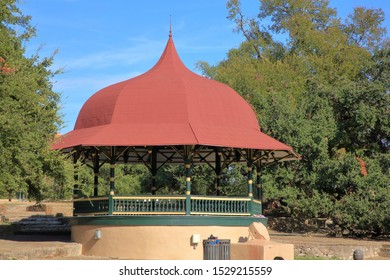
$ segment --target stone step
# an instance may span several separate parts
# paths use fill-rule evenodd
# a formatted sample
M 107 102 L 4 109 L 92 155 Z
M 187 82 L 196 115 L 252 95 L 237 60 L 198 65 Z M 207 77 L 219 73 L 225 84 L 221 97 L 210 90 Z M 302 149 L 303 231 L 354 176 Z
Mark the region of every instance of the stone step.
M 384 257 L 389 257 L 390 259 L 390 245 L 385 245 L 387 244 L 383 245 L 382 246 L 378 254 L 379 256 Z
M 45 215 L 45 212 L 30 212 L 32 213 L 26 212 L 19 212 L 11 213 L 7 212 L 4 216 L 7 221 L 11 223 L 17 222 L 23 219 L 26 219 L 32 216 L 33 215 Z
M 390 254 L 389 253 L 385 253 L 379 252 L 378 255 L 379 257 L 383 257 L 389 259 L 390 259 Z
M 31 217 L 23 219 L 19 221 L 12 224 L 14 228 L 14 233 L 22 233 L 26 234 L 31 233 L 70 233 L 71 229 L 69 219 L 59 217 L 45 216 L 31 216 Z
M 30 216 L 30 217 L 23 219 L 15 223 L 22 224 L 26 224 L 43 223 L 61 223 L 63 219 L 61 218 L 49 216 Z

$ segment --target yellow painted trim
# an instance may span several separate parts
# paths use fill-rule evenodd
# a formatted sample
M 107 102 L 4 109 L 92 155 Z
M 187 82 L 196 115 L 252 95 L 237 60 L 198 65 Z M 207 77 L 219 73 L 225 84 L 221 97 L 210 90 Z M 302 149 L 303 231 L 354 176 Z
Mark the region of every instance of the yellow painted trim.
M 217 200 L 222 201 L 220 200 L 235 201 L 250 201 L 250 198 L 227 198 L 229 197 L 222 198 L 214 197 L 216 198 L 206 197 L 196 197 L 192 196 L 191 199 L 196 200 Z
M 75 215 L 78 216 L 87 216 L 102 215 L 108 215 L 108 212 L 100 212 L 84 213 L 77 213 L 76 211 Z
M 189 182 L 191 181 L 191 178 L 190 177 L 186 177 L 186 181 Z
M 248 197 L 249 195 L 249 197 L 253 197 L 253 193 L 249 193 Z
M 186 198 L 187 197 L 176 196 L 166 197 L 158 196 L 148 197 L 150 196 L 145 197 L 141 196 L 116 196 L 112 198 L 115 200 L 124 199 L 135 200 L 133 199 L 151 200 L 158 200 L 156 199 L 165 200 L 169 200 L 176 199 L 185 200 Z
M 187 169 L 191 167 L 191 164 L 185 164 L 185 168 L 187 168 Z
M 191 191 L 186 191 L 186 195 L 190 195 L 191 193 Z
M 248 184 L 251 185 L 253 184 L 253 180 L 248 180 Z
M 262 202 L 257 200 L 253 200 L 253 202 L 258 204 L 262 204 Z
M 211 212 L 213 213 L 205 212 L 192 212 L 189 214 L 198 215 L 203 215 L 220 216 L 250 216 L 250 214 L 248 213 L 219 213 Z
M 77 202 L 80 201 L 92 201 L 101 200 L 105 201 L 106 200 L 108 201 L 109 198 L 107 197 L 103 197 L 97 198 L 97 197 L 95 198 L 86 198 L 74 199 L 73 201 Z
M 187 213 L 183 212 L 113 212 L 113 215 L 184 215 Z

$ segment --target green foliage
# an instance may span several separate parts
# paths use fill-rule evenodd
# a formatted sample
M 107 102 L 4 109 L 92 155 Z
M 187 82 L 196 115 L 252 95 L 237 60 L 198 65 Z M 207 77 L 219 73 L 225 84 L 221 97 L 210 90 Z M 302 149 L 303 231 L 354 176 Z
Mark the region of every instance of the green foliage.
M 246 174 L 242 175 L 246 172 L 247 167 L 243 164 L 231 164 L 227 169 L 223 171 L 221 178 L 222 195 L 241 196 L 247 196 L 248 194 L 247 183 L 247 179 Z
M 66 175 L 66 168 L 62 157 L 59 153 L 50 150 L 50 146 L 61 124 L 59 112 L 60 95 L 52 91 L 51 79 L 58 73 L 50 70 L 54 56 L 41 59 L 38 54 L 28 58 L 24 56 L 24 46 L 35 33 L 35 29 L 29 25 L 30 17 L 23 15 L 17 7 L 14 0 L 1 1 L 0 8 L 0 151 L 1 156 L 0 163 L 0 193 L 7 196 L 11 199 L 16 192 L 27 193 L 30 199 L 43 200 L 53 186 L 58 190 L 59 197 L 67 196 L 68 179 Z M 56 196 L 51 192 L 50 197 Z
M 359 180 L 354 184 L 348 184 L 354 187 L 350 194 L 344 196 L 339 200 L 337 200 L 333 214 L 334 220 L 339 224 L 341 228 L 349 230 L 353 235 L 368 236 L 375 236 L 383 234 L 388 234 L 390 231 L 390 180 L 390 158 L 389 154 L 378 154 L 367 161 L 367 175 Z M 347 175 L 353 172 L 348 172 Z
M 115 166 L 115 193 L 121 195 L 151 194 L 152 179 L 151 172 L 143 165 L 120 165 Z M 185 194 L 185 170 L 183 165 L 166 165 L 157 172 L 156 180 L 157 194 Z M 222 195 L 247 196 L 248 192 L 247 187 L 247 177 L 241 173 L 246 168 L 241 164 L 235 164 L 224 170 L 221 176 Z M 191 193 L 195 195 L 216 195 L 216 176 L 214 170 L 207 165 L 194 165 L 191 171 Z M 94 183 L 93 170 L 87 165 L 80 162 L 77 163 L 78 175 L 79 195 L 88 197 L 93 196 Z M 109 165 L 104 164 L 99 171 L 99 195 L 109 195 L 110 175 Z
M 245 40 L 239 48 L 230 50 L 226 59 L 213 67 L 205 63 L 197 64 L 205 75 L 230 85 L 248 101 L 256 111 L 262 131 L 292 146 L 303 158 L 299 161 L 267 167 L 262 172 L 262 178 L 265 200 L 280 199 L 287 203 L 289 214 L 302 220 L 313 218 L 332 218 L 340 229 L 346 229 L 352 234 L 390 234 L 388 217 L 390 176 L 388 160 L 390 125 L 390 100 L 389 89 L 390 51 L 389 42 L 382 24 L 385 15 L 382 10 L 357 7 L 349 17 L 343 20 L 337 16 L 336 10 L 329 7 L 328 1 L 298 0 L 261 0 L 257 18 L 246 18 L 238 0 L 227 1 L 228 16 L 236 25 L 235 31 L 243 34 Z M 366 177 L 361 163 L 365 164 L 367 171 Z M 286 38 L 282 42 L 275 38 Z
M 162 168 L 157 174 L 156 186 L 158 187 L 157 192 L 159 194 L 185 194 L 185 170 L 183 165 L 167 165 Z M 195 195 L 203 195 L 210 194 L 214 188 L 214 179 L 215 177 L 214 172 L 209 166 L 205 165 L 194 165 L 191 171 L 191 193 Z M 150 191 L 151 179 L 144 181 L 144 190 Z M 150 174 L 148 177 L 150 178 Z
M 349 15 L 344 25 L 344 31 L 349 36 L 350 43 L 359 45 L 366 48 L 370 50 L 375 50 L 380 44 L 384 34 L 386 33 L 386 29 L 380 25 L 384 20 L 385 16 L 383 10 L 378 10 L 366 9 L 362 7 L 355 7 L 353 14 Z

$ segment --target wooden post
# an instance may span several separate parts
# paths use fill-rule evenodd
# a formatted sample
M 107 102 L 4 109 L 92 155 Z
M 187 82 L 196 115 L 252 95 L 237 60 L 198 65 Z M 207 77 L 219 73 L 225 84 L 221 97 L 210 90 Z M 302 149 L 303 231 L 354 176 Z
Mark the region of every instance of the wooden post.
M 110 166 L 110 195 L 114 195 L 115 193 L 115 168 L 116 158 L 115 147 L 111 147 L 111 151 Z
M 73 169 L 74 175 L 73 196 L 73 200 L 76 200 L 78 197 L 79 199 L 79 178 L 78 174 L 79 170 L 78 161 L 80 155 L 78 151 L 76 149 L 73 154 Z M 73 216 L 75 216 L 75 212 L 77 212 L 75 201 L 73 201 Z
M 114 211 L 114 201 L 113 197 L 115 194 L 115 173 L 116 153 L 116 147 L 111 147 L 110 164 L 110 183 L 109 202 L 109 210 L 108 208 L 109 215 L 112 215 Z
M 221 154 L 220 150 L 217 149 L 216 152 L 216 164 L 215 168 L 216 178 L 216 186 L 217 196 L 220 196 L 221 194 Z
M 190 215 L 191 213 L 191 175 L 192 155 L 192 147 L 187 145 L 183 147 L 184 157 L 185 169 L 186 183 L 185 188 L 186 186 L 186 215 Z
M 152 195 L 156 195 L 156 188 L 157 190 L 156 183 L 157 165 L 157 151 L 155 147 L 153 147 L 151 151 L 151 164 L 152 182 L 151 191 Z
M 79 154 L 76 150 L 73 155 L 73 162 L 74 176 L 73 195 L 73 199 L 77 199 L 79 196 L 79 178 L 78 174 L 79 170 L 78 162 Z
M 110 194 L 109 196 L 108 207 L 109 207 L 108 212 L 109 215 L 112 215 L 114 211 L 114 202 L 113 195 Z
M 248 162 L 247 168 L 247 172 L 248 188 L 248 195 L 249 197 L 253 197 L 253 169 L 252 162 Z
M 94 195 L 95 197 L 98 196 L 98 192 L 99 176 L 99 168 L 100 170 L 99 161 L 99 155 L 97 151 L 94 157 L 93 167 L 94 171 Z
M 247 167 L 248 191 L 248 195 L 251 200 L 250 203 L 250 214 L 253 215 L 253 174 L 253 167 L 252 150 L 248 149 L 247 152 Z
M 191 162 L 188 160 L 186 160 L 185 163 L 185 167 L 186 185 L 186 215 L 190 215 L 191 211 Z
M 261 164 L 260 162 L 256 164 L 256 169 L 257 173 L 256 178 L 256 186 L 257 194 L 256 196 L 258 200 L 262 202 L 262 198 L 263 194 L 262 193 L 261 176 Z

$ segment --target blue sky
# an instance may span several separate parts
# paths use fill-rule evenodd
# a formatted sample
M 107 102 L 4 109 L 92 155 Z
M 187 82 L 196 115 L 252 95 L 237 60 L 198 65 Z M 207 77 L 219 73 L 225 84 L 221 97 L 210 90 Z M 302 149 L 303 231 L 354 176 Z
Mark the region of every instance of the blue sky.
M 23 13 L 32 16 L 32 25 L 37 28 L 37 36 L 27 44 L 27 53 L 32 54 L 38 50 L 42 57 L 51 55 L 56 50 L 60 51 L 55 58 L 54 69 L 63 68 L 64 73 L 54 78 L 54 90 L 62 94 L 62 113 L 65 124 L 60 132 L 64 133 L 73 129 L 78 113 L 85 101 L 98 90 L 109 85 L 144 73 L 156 63 L 167 42 L 171 15 L 172 23 L 173 37 L 178 53 L 186 66 L 196 72 L 195 65 L 197 61 L 206 61 L 211 64 L 215 64 L 224 59 L 230 48 L 237 47 L 243 40 L 242 35 L 233 32 L 234 25 L 227 19 L 226 0 L 198 0 L 194 1 L 172 0 L 140 0 L 136 1 L 118 0 L 22 0 L 19 6 Z M 330 6 L 336 8 L 340 17 L 344 17 L 350 13 L 356 5 L 371 8 L 383 8 L 386 17 L 385 26 L 390 32 L 390 0 L 331 0 Z M 258 0 L 242 0 L 244 12 L 248 15 L 256 15 L 258 11 Z

